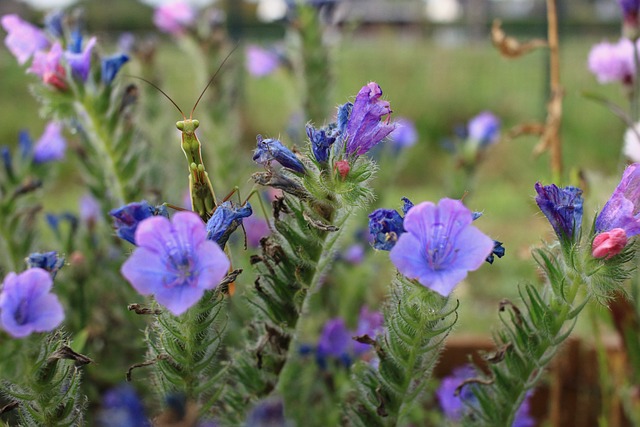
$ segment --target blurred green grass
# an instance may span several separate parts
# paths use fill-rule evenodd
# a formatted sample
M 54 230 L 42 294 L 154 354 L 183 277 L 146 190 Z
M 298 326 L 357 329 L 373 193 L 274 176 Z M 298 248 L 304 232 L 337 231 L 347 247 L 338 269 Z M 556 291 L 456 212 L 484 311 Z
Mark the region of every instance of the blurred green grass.
M 501 118 L 505 130 L 520 123 L 544 120 L 546 97 L 546 51 L 542 50 L 516 60 L 503 59 L 487 42 L 445 48 L 418 37 L 401 37 L 388 31 L 374 35 L 344 39 L 334 51 L 335 79 L 332 94 L 336 105 L 351 99 L 363 84 L 373 80 L 380 84 L 396 115 L 414 119 L 420 136 L 419 143 L 405 152 L 399 176 L 392 181 L 375 183 L 381 192 L 374 207 L 400 207 L 400 197 L 406 196 L 416 202 L 447 197 L 446 185 L 451 168 L 450 158 L 441 146 L 442 140 L 453 134 L 453 128 L 483 110 L 491 110 Z M 465 200 L 471 209 L 486 212 L 478 224 L 488 235 L 505 243 L 507 257 L 470 275 L 469 281 L 457 291 L 456 297 L 471 296 L 475 304 L 463 304 L 459 328 L 469 332 L 486 331 L 486 324 L 477 318 L 495 317 L 497 303 L 502 297 L 516 297 L 518 283 L 536 280 L 536 271 L 527 249 L 550 235 L 550 228 L 533 201 L 533 184 L 538 180 L 549 184 L 550 174 L 547 155 L 534 159 L 530 153 L 537 142 L 532 136 L 514 140 L 504 140 L 490 148 L 478 172 L 476 188 Z M 624 100 L 617 85 L 599 86 L 585 67 L 589 48 L 600 38 L 585 36 L 562 39 L 562 81 L 566 91 L 562 132 L 565 171 L 584 169 L 603 176 L 616 175 L 624 125 L 605 108 L 583 98 L 581 91 L 596 91 L 623 105 Z M 281 69 L 273 75 L 259 79 L 245 78 L 242 119 L 243 125 L 242 149 L 237 152 L 249 158 L 257 134 L 282 137 L 288 143 L 285 130 L 298 107 L 297 86 L 291 74 Z M 44 121 L 38 115 L 36 102 L 29 94 L 27 83 L 31 80 L 4 48 L 0 52 L 0 112 L 0 144 L 16 145 L 19 130 L 27 128 L 35 138 L 42 132 Z M 182 105 L 189 105 L 200 91 L 201 85 L 184 65 L 189 57 L 179 47 L 166 43 L 159 48 L 158 63 L 164 77 L 162 86 Z M 74 163 L 71 158 L 60 171 L 61 182 L 45 199 L 45 209 L 73 209 L 82 187 L 74 175 Z M 612 187 L 589 197 L 601 206 Z M 386 253 L 373 254 L 378 263 L 386 263 Z M 356 221 L 358 226 L 366 227 L 366 211 Z M 585 212 L 592 212 L 598 205 L 586 206 Z M 383 165 L 394 163 L 384 158 Z

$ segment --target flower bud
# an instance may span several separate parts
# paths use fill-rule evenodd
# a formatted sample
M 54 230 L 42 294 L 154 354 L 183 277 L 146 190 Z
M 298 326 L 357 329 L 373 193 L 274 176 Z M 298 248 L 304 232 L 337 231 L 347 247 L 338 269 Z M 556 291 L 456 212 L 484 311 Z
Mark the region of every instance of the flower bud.
M 619 254 L 623 250 L 626 245 L 628 240 L 625 231 L 621 228 L 614 228 L 612 230 L 600 233 L 594 238 L 592 246 L 592 255 L 596 258 L 602 258 L 609 259 Z

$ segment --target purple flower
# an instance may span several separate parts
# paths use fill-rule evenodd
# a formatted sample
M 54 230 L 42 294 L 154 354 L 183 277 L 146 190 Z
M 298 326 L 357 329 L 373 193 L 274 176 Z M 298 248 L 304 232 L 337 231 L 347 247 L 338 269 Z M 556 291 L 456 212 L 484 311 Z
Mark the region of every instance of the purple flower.
M 65 13 L 61 10 L 51 10 L 44 18 L 44 24 L 45 28 L 53 37 L 58 38 L 62 38 L 64 35 L 63 22 L 65 18 Z
M 118 72 L 122 67 L 129 59 L 128 55 L 122 54 L 118 54 L 102 59 L 101 68 L 101 79 L 103 83 L 107 86 L 111 84 Z
M 296 172 L 301 173 L 305 173 L 305 167 L 291 150 L 286 147 L 277 139 L 263 139 L 262 135 L 257 135 L 257 149 L 254 151 L 253 160 L 260 164 L 268 164 L 274 160 L 280 163 L 284 167 Z
M 55 42 L 48 52 L 42 51 L 42 50 L 35 52 L 33 61 L 30 68 L 27 69 L 27 73 L 35 74 L 41 77 L 42 81 L 63 91 L 67 89 L 66 72 L 61 62 L 61 60 L 63 53 L 62 47 L 59 42 Z
M 640 10 L 640 1 L 636 0 L 617 0 L 622 10 L 623 14 L 623 29 L 625 34 L 631 38 L 637 38 L 638 17 Z
M 488 111 L 484 111 L 479 114 L 470 120 L 467 127 L 468 137 L 473 140 L 478 142 L 481 147 L 485 147 L 498 141 L 500 130 L 500 120 L 495 115 Z
M 99 414 L 98 419 L 98 425 L 101 427 L 150 427 L 151 424 L 145 414 L 143 406 L 134 388 L 127 384 L 123 384 L 109 390 L 103 395 L 102 402 L 102 409 Z
M 268 236 L 271 232 L 268 221 L 260 217 L 253 215 L 243 220 L 243 224 L 246 231 L 247 242 L 250 247 L 256 248 L 260 246 L 260 241 L 263 237 Z
M 223 249 L 230 236 L 242 223 L 243 219 L 252 215 L 252 210 L 251 206 L 248 202 L 243 206 L 234 203 L 227 201 L 218 206 L 206 225 L 207 239 L 215 242 Z
M 627 85 L 631 85 L 633 83 L 635 76 L 634 50 L 632 42 L 626 38 L 622 38 L 615 44 L 604 42 L 594 45 L 591 50 L 588 57 L 588 68 L 596 77 L 599 83 L 620 82 Z
M 90 69 L 92 51 L 97 41 L 96 37 L 92 37 L 87 43 L 83 51 L 79 49 L 82 41 L 82 37 L 78 37 L 79 42 L 77 51 L 75 50 L 69 50 L 65 52 L 65 57 L 71 69 L 72 73 L 84 82 L 87 80 Z
M 345 321 L 341 318 L 334 318 L 327 321 L 324 326 L 318 341 L 317 351 L 320 357 L 334 357 L 340 359 L 348 359 L 352 348 L 352 333 L 347 327 Z
M 165 4 L 157 8 L 154 13 L 153 20 L 154 24 L 162 31 L 177 36 L 181 35 L 185 32 L 186 28 L 194 23 L 197 17 L 196 12 L 186 1 L 177 1 L 176 2 Z
M 452 421 L 460 421 L 464 413 L 465 403 L 475 403 L 476 399 L 472 392 L 470 387 L 463 387 L 457 396 L 456 391 L 463 381 L 475 376 L 475 371 L 472 366 L 466 365 L 454 370 L 450 376 L 443 378 L 436 393 L 441 408 L 445 416 Z
M 450 376 L 443 378 L 436 393 L 441 408 L 446 418 L 454 422 L 460 422 L 468 406 L 474 407 L 478 405 L 478 401 L 472 391 L 472 387 L 466 385 L 459 389 L 465 380 L 475 377 L 476 373 L 475 369 L 469 365 L 465 365 L 455 369 Z M 533 392 L 529 392 L 526 396 L 515 415 L 512 427 L 532 427 L 536 425 L 535 420 L 530 414 L 530 398 Z
M 278 54 L 271 50 L 263 48 L 257 45 L 247 45 L 246 52 L 246 66 L 247 70 L 252 76 L 261 77 L 271 74 L 279 66 L 280 62 Z
M 57 273 L 64 265 L 65 260 L 64 257 L 59 257 L 56 251 L 51 251 L 49 252 L 41 253 L 35 252 L 30 254 L 25 260 L 28 268 L 39 268 L 45 270 L 51 274 L 52 279 L 54 279 Z
M 25 64 L 36 52 L 47 49 L 49 42 L 45 34 L 42 30 L 23 20 L 15 14 L 3 15 L 0 21 L 1 25 L 8 33 L 5 39 L 5 44 L 9 50 L 16 58 L 20 65 Z
M 536 202 L 541 210 L 550 222 L 556 234 L 561 241 L 567 240 L 571 243 L 579 234 L 582 220 L 583 210 L 583 205 L 582 190 L 576 187 L 569 186 L 560 188 L 553 184 L 544 186 L 538 182 L 535 187 L 537 193 Z
M 414 122 L 406 118 L 398 118 L 395 122 L 397 127 L 390 134 L 390 141 L 397 149 L 407 148 L 415 145 L 418 140 L 418 134 Z
M 48 272 L 39 268 L 31 268 L 20 274 L 10 273 L 5 277 L 0 295 L 0 322 L 5 331 L 15 338 L 23 338 L 34 332 L 44 332 L 53 330 L 60 325 L 64 318 L 63 308 L 56 296 L 50 292 L 53 285 L 52 278 Z
M 381 99 L 382 91 L 379 85 L 375 82 L 371 82 L 365 86 L 359 91 L 352 109 L 350 113 L 345 132 L 342 136 L 346 141 L 346 151 L 347 155 L 363 155 L 390 134 L 396 127 L 395 123 L 389 123 L 390 116 L 392 111 L 389 102 Z M 384 122 L 381 120 L 385 118 Z
M 123 275 L 141 295 L 153 294 L 158 302 L 176 316 L 180 315 L 197 303 L 206 290 L 214 289 L 225 276 L 230 266 L 229 260 L 221 248 L 215 243 L 207 239 L 205 227 L 198 215 L 192 212 L 177 212 L 171 221 L 162 216 L 155 216 L 141 222 L 135 233 L 136 248 L 130 257 L 123 265 L 121 271 Z
M 142 221 L 155 215 L 161 215 L 168 218 L 168 213 L 157 208 L 152 207 L 147 201 L 143 201 L 130 203 L 119 208 L 110 211 L 109 214 L 114 217 L 114 226 L 116 233 L 119 237 L 136 245 L 135 235 L 137 228 Z
M 79 214 L 80 220 L 91 227 L 93 223 L 94 225 L 98 221 L 101 216 L 101 206 L 96 198 L 89 194 L 85 194 L 80 198 L 79 205 Z
M 357 328 L 355 332 L 355 336 L 360 336 L 367 335 L 374 340 L 376 336 L 381 334 L 383 330 L 384 317 L 379 311 L 371 311 L 367 306 L 363 306 L 360 311 Z M 369 344 L 361 343 L 354 340 L 353 343 L 353 350 L 356 356 L 368 351 L 372 348 Z
M 461 201 L 445 198 L 436 205 L 431 202 L 423 202 L 411 208 L 404 219 L 404 228 L 406 232 L 401 235 L 390 253 L 390 258 L 400 273 L 411 279 L 417 279 L 420 284 L 433 290 L 444 296 L 448 296 L 456 285 L 466 277 L 469 271 L 477 270 L 491 253 L 494 247 L 494 241 L 471 224 L 473 220 L 471 211 L 464 206 Z
M 284 405 L 281 399 L 275 398 L 268 398 L 260 401 L 251 409 L 244 424 L 245 427 L 290 427 L 293 425 L 285 418 Z
M 362 244 L 356 243 L 347 248 L 341 256 L 342 259 L 348 263 L 355 265 L 363 263 L 365 253 L 365 249 Z
M 46 127 L 44 132 L 35 144 L 33 151 L 33 159 L 36 164 L 40 164 L 48 162 L 61 160 L 65 157 L 66 141 L 62 135 L 63 124 L 55 122 L 50 122 Z
M 596 233 L 606 232 L 618 228 L 623 230 L 628 238 L 640 233 L 640 163 L 634 163 L 626 168 L 620 182 L 596 219 L 595 224 L 595 229 Z

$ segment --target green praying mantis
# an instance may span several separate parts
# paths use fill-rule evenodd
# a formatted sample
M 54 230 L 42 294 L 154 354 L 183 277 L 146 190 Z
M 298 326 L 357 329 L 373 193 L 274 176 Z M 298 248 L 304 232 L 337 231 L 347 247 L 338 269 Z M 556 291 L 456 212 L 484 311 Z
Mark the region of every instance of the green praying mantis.
M 206 224 L 218 205 L 211 181 L 203 163 L 202 154 L 202 146 L 195 132 L 199 126 L 199 121 L 193 118 L 193 114 L 198 104 L 206 91 L 213 82 L 220 71 L 226 62 L 237 47 L 236 45 L 224 59 L 217 70 L 210 79 L 205 87 L 197 99 L 188 118 L 172 98 L 156 85 L 148 80 L 139 77 L 135 77 L 147 83 L 156 89 L 163 95 L 176 107 L 184 119 L 176 122 L 176 127 L 181 133 L 181 148 L 188 162 L 189 176 L 189 187 L 192 210 L 198 214 Z M 226 200 L 236 191 L 234 190 L 224 199 Z

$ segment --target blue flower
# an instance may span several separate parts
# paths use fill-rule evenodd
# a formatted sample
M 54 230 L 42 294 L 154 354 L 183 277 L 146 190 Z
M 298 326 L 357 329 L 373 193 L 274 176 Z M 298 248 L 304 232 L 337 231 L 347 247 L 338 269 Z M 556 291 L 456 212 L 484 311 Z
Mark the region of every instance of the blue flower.
M 64 312 L 59 300 L 54 294 L 50 293 L 53 283 L 51 276 L 47 271 L 39 268 L 31 268 L 20 274 L 10 273 L 5 277 L 0 295 L 0 322 L 4 330 L 15 338 L 23 338 L 34 332 L 43 332 L 50 331 L 58 327 L 64 318 Z
M 18 145 L 20 155 L 22 159 L 27 159 L 32 156 L 33 148 L 33 142 L 29 134 L 26 130 L 22 130 L 19 132 Z
M 386 209 L 377 209 L 369 215 L 369 230 L 372 242 L 372 245 L 375 249 L 389 251 L 394 247 L 401 234 L 405 232 L 403 224 L 404 221 L 402 217 L 396 210 Z
M 336 140 L 336 136 L 331 136 L 326 128 L 320 129 L 316 129 L 310 125 L 306 125 L 306 133 L 310 140 L 314 156 L 319 163 L 324 163 L 328 160 L 330 148 Z
M 2 159 L 3 165 L 8 176 L 11 177 L 13 174 L 13 169 L 12 158 L 11 153 L 9 147 L 5 146 L 1 146 L 3 147 L 0 147 L 0 156 Z
M 98 419 L 98 425 L 101 427 L 150 427 L 151 424 L 145 414 L 143 406 L 134 388 L 127 384 L 123 384 L 109 390 L 103 395 L 102 404 L 102 409 L 99 414 Z
M 213 214 L 206 224 L 207 239 L 215 242 L 223 249 L 231 234 L 242 224 L 243 219 L 252 215 L 252 210 L 251 205 L 247 202 L 244 206 L 240 206 L 227 200 L 217 207 Z
M 28 268 L 40 268 L 47 271 L 51 274 L 52 279 L 54 279 L 57 273 L 64 265 L 65 260 L 64 257 L 58 257 L 57 251 L 49 251 L 51 252 L 39 253 L 35 252 L 30 254 L 25 260 Z
M 325 323 L 318 341 L 317 350 L 317 356 L 322 359 L 329 357 L 335 358 L 342 361 L 346 366 L 350 365 L 351 361 L 350 355 L 352 351 L 352 333 L 347 327 L 345 321 L 341 318 L 334 318 L 329 320 Z
M 107 86 L 111 84 L 118 72 L 122 67 L 129 59 L 128 55 L 122 54 L 117 54 L 112 56 L 104 58 L 101 64 L 101 78 L 103 83 Z
M 62 124 L 55 122 L 50 122 L 46 127 L 44 132 L 33 148 L 33 159 L 36 164 L 62 160 L 64 158 L 66 149 L 66 141 L 62 134 Z
M 178 212 L 173 216 L 172 221 L 162 216 L 148 218 L 140 223 L 135 233 L 136 249 L 123 265 L 121 270 L 122 274 L 141 295 L 154 295 L 159 304 L 163 305 L 172 313 L 177 316 L 183 313 L 200 300 L 206 290 L 214 289 L 225 276 L 230 266 L 229 260 L 221 247 L 206 238 L 207 234 L 204 224 L 198 215 L 192 212 Z
M 285 417 L 283 401 L 277 398 L 268 398 L 260 401 L 251 409 L 243 426 L 247 427 L 291 427 L 292 425 Z
M 109 214 L 114 217 L 114 227 L 118 236 L 123 239 L 135 245 L 136 245 L 135 236 L 136 230 L 141 221 L 156 215 L 160 215 L 169 218 L 165 208 L 163 209 L 155 208 L 146 201 L 144 201 L 130 203 L 119 208 L 110 211 Z
M 396 127 L 389 136 L 391 142 L 396 150 L 400 150 L 415 145 L 418 140 L 418 133 L 414 123 L 410 120 L 406 118 L 397 118 L 396 122 Z
M 301 173 L 305 173 L 305 167 L 291 150 L 286 147 L 277 139 L 263 139 L 262 135 L 257 135 L 257 149 L 254 151 L 253 160 L 260 164 L 268 164 L 274 160 L 280 163 L 284 167 L 296 172 Z
M 359 92 L 349 116 L 342 138 L 346 141 L 346 154 L 359 156 L 364 154 L 390 134 L 396 127 L 394 123 L 389 123 L 391 111 L 389 102 L 381 99 L 382 91 L 379 85 L 375 82 L 371 82 L 363 87 Z M 338 123 L 342 122 L 339 116 Z
M 423 202 L 410 209 L 404 220 L 405 233 L 401 234 L 390 253 L 390 258 L 400 273 L 411 279 L 416 279 L 420 284 L 437 292 L 444 296 L 448 296 L 456 285 L 466 277 L 469 271 L 477 270 L 491 253 L 494 247 L 494 241 L 472 225 L 472 213 L 458 200 L 444 198 L 436 205 L 431 202 Z
M 44 25 L 47 31 L 55 38 L 62 38 L 64 34 L 63 22 L 65 15 L 62 10 L 53 10 L 47 14 L 44 18 Z
M 579 234 L 581 226 L 583 211 L 583 205 L 582 190 L 576 187 L 569 186 L 560 188 L 553 184 L 544 186 L 538 182 L 535 185 L 535 191 L 538 193 L 535 200 L 539 207 L 551 224 L 556 234 L 561 241 L 573 242 Z
M 493 264 L 495 257 L 502 258 L 505 254 L 505 248 L 501 245 L 503 245 L 503 243 L 496 240 L 494 240 L 494 247 L 492 253 L 484 260 L 490 264 Z

